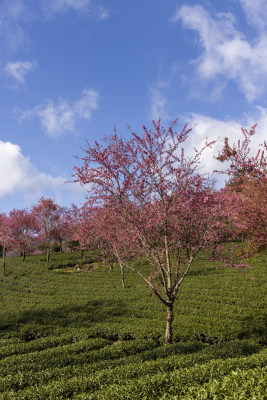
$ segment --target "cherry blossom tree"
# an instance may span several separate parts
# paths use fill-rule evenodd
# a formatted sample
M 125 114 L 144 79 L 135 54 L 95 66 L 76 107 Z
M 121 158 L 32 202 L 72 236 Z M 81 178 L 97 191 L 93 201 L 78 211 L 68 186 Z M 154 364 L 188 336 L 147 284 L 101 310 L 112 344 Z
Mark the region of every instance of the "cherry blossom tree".
M 69 221 L 69 229 L 72 241 L 76 241 L 79 242 L 79 248 L 81 251 L 81 256 L 84 261 L 84 251 L 89 249 L 92 237 L 93 237 L 91 211 L 86 207 L 78 207 L 73 204 L 69 211 L 68 215 Z
M 112 205 L 107 204 L 99 208 L 93 207 L 90 209 L 93 214 L 93 222 L 92 226 L 93 230 L 94 245 L 100 250 L 104 258 L 104 260 L 109 262 L 112 270 L 114 262 L 117 262 L 120 268 L 122 288 L 125 288 L 125 267 L 129 266 L 128 261 L 137 254 L 137 248 L 138 242 L 133 242 L 133 239 L 126 228 L 124 223 L 113 211 Z
M 237 186 L 249 178 L 261 179 L 262 177 L 266 177 L 267 167 L 267 160 L 265 152 L 267 149 L 267 143 L 265 142 L 259 146 L 256 154 L 251 154 L 251 143 L 256 132 L 257 123 L 249 129 L 241 128 L 243 136 L 243 140 L 238 140 L 237 144 L 230 145 L 227 136 L 224 140 L 224 145 L 221 151 L 216 158 L 222 163 L 226 162 L 230 163 L 226 171 L 220 171 L 218 172 L 227 174 L 229 177 L 228 185 Z
M 5 213 L 1 213 L 0 216 L 0 244 L 2 248 L 2 270 L 3 278 L 6 274 L 6 257 L 8 249 L 11 248 L 11 242 L 12 244 L 11 236 L 10 221 L 8 217 Z
M 248 253 L 251 255 L 258 253 L 267 247 L 267 177 L 262 176 L 261 179 L 249 178 L 240 185 L 238 193 L 242 207 L 239 207 L 238 217 L 242 224 L 244 232 L 248 242 Z
M 41 197 L 36 206 L 33 207 L 32 212 L 36 219 L 38 228 L 39 235 L 39 239 L 45 244 L 46 248 L 46 264 L 48 266 L 51 252 L 51 246 L 55 233 L 58 221 L 60 217 L 59 206 L 51 198 L 47 198 Z
M 37 232 L 37 227 L 35 218 L 34 214 L 26 209 L 13 209 L 9 214 L 11 234 L 12 241 L 14 245 L 14 248 L 18 248 L 22 256 L 22 260 L 25 261 L 26 252 L 33 243 L 36 238 Z
M 55 240 L 59 245 L 59 248 L 60 252 L 63 252 L 63 242 L 67 240 L 68 240 L 69 236 L 70 236 L 71 226 L 68 209 L 66 207 L 62 207 L 58 206 L 58 217 L 55 221 L 54 230 L 54 234 L 53 236 Z
M 266 142 L 260 145 L 255 155 L 251 150 L 251 144 L 256 131 L 256 124 L 249 129 L 241 128 L 244 139 L 230 145 L 228 138 L 225 138 L 223 148 L 217 159 L 222 162 L 228 162 L 229 166 L 225 173 L 229 176 L 226 190 L 232 194 L 232 198 L 235 211 L 234 215 L 234 219 L 237 228 L 242 235 L 247 238 L 248 248 L 243 251 L 252 255 L 266 248 L 267 242 L 267 206 L 266 202 L 267 186 L 267 161 L 266 154 L 267 146 Z
M 147 276 L 138 268 L 132 264 L 127 265 L 141 276 L 154 294 L 166 307 L 166 320 L 165 343 L 170 343 L 172 339 L 173 306 L 181 286 L 199 252 L 203 249 L 208 250 L 229 236 L 229 211 L 223 204 L 223 197 L 214 192 L 207 178 L 199 173 L 200 157 L 205 148 L 212 146 L 213 142 L 207 142 L 202 149 L 194 149 L 193 155 L 186 156 L 183 146 L 192 131 L 185 125 L 181 132 L 175 132 L 176 120 L 165 130 L 160 121 L 153 123 L 153 130 L 149 130 L 144 126 L 140 136 L 133 132 L 128 140 L 118 136 L 116 132 L 112 135 L 104 138 L 102 143 L 95 142 L 94 146 L 86 145 L 81 167 L 75 167 L 75 180 L 83 185 L 90 184 L 90 190 L 86 204 L 91 207 L 97 206 L 104 207 L 108 204 L 117 220 L 119 225 L 131 236 L 132 251 L 143 255 L 151 264 L 151 274 Z

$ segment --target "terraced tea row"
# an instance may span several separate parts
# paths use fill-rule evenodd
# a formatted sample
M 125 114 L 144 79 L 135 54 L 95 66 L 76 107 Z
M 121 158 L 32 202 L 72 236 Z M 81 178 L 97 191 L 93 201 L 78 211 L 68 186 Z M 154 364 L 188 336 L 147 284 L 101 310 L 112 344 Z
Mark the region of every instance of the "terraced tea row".
M 2 382 L 5 393 L 0 398 L 4 400 L 13 399 L 63 399 L 73 398 L 82 399 L 135 399 L 146 398 L 157 399 L 168 393 L 168 399 L 172 396 L 185 396 L 193 390 L 203 394 L 203 390 L 216 392 L 222 389 L 223 382 L 232 387 L 235 379 L 243 379 L 248 376 L 245 371 L 249 371 L 254 380 L 254 386 L 251 390 L 261 390 L 262 397 L 264 395 L 263 384 L 266 373 L 266 350 L 248 357 L 229 358 L 222 360 L 207 361 L 204 353 L 182 356 L 174 355 L 155 361 L 137 362 L 132 358 L 122 360 L 123 365 L 117 366 L 109 364 L 110 360 L 106 359 L 106 366 L 99 370 L 97 365 L 93 364 L 91 370 L 90 366 L 74 367 L 65 369 L 59 373 L 59 369 L 43 371 L 38 374 L 29 375 L 28 385 L 23 386 L 23 373 L 18 376 L 17 387 L 7 385 L 8 380 Z M 248 379 L 247 387 L 251 386 Z
M 191 270 L 175 309 L 174 332 L 174 343 L 163 347 L 164 310 L 157 307 L 157 301 L 133 272 L 126 273 L 126 288 L 122 289 L 117 265 L 113 271 L 104 266 L 99 267 L 92 273 L 78 275 L 72 268 L 49 270 L 35 257 L 29 257 L 23 266 L 16 257 L 9 261 L 9 272 L 0 286 L 1 290 L 0 349 L 0 400 L 65 400 L 69 399 L 92 400 L 187 399 L 264 399 L 266 366 L 265 333 L 265 310 L 264 257 L 255 261 L 254 281 L 234 270 L 215 270 L 213 266 L 206 264 Z M 58 262 L 63 264 L 65 255 L 58 255 Z

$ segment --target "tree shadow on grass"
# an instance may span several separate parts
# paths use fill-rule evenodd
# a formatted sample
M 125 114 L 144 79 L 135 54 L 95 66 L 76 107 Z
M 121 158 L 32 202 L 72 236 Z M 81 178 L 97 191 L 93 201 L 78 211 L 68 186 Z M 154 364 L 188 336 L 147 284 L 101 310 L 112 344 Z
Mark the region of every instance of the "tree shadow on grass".
M 218 274 L 218 270 L 215 266 L 211 265 L 212 266 L 195 266 L 191 269 L 189 270 L 188 275 L 191 276 L 197 276 L 202 275 L 200 276 L 213 275 Z
M 242 331 L 238 336 L 239 339 L 253 338 L 257 338 L 261 344 L 267 344 L 267 314 L 263 314 L 265 315 L 252 315 L 244 317 L 241 322 L 242 326 Z
M 121 319 L 132 315 L 131 312 L 122 301 L 114 300 L 93 300 L 84 305 L 64 306 L 54 309 L 48 309 L 42 308 L 38 310 L 28 310 L 23 312 L 15 317 L 7 318 L 0 321 L 0 331 L 20 331 L 25 325 L 39 327 L 41 331 L 43 327 L 62 328 L 66 327 L 75 328 L 83 328 L 87 327 L 92 323 L 100 324 L 101 323 L 115 323 L 121 321 Z

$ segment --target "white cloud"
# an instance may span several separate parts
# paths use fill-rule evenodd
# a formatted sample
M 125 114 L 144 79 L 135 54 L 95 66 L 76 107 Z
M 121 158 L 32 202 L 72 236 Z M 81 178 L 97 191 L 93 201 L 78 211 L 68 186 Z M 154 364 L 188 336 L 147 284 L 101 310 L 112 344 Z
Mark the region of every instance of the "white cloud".
M 76 115 L 81 118 L 87 119 L 91 119 L 91 114 L 93 110 L 97 109 L 98 105 L 99 95 L 97 91 L 93 90 L 87 90 L 87 89 L 83 91 L 81 99 L 77 100 L 73 105 L 73 110 Z
M 172 22 L 182 21 L 184 26 L 197 32 L 199 36 L 199 41 L 203 49 L 202 53 L 195 63 L 198 75 L 201 80 L 212 80 L 217 82 L 219 78 L 235 81 L 249 102 L 258 98 L 264 93 L 267 82 L 267 32 L 261 31 L 253 41 L 249 41 L 242 32 L 235 27 L 235 17 L 230 13 L 219 13 L 213 18 L 201 5 L 190 6 L 184 5 L 178 9 L 172 18 Z M 247 18 L 249 18 L 249 11 L 253 8 L 247 0 L 240 0 L 247 11 Z M 254 21 L 260 15 L 254 6 Z M 264 8 L 267 16 L 267 8 L 265 4 Z M 260 0 L 256 4 L 260 5 Z
M 14 62 L 10 62 L 6 64 L 5 69 L 5 73 L 14 79 L 19 83 L 24 84 L 25 82 L 25 75 L 34 68 L 34 64 L 32 62 L 28 61 L 18 61 Z
M 162 92 L 159 87 L 155 87 L 149 90 L 150 102 L 150 118 L 154 120 L 158 120 L 159 118 L 163 120 L 169 119 L 169 117 L 167 111 L 167 106 L 168 102 L 166 97 L 162 94 Z
M 97 20 L 104 20 L 109 17 L 109 13 L 107 9 L 101 6 L 96 5 L 96 2 L 91 0 L 43 0 L 42 7 L 43 14 L 47 17 L 51 18 L 59 14 L 62 14 L 71 11 L 75 11 L 83 15 L 89 15 Z
M 26 32 L 24 28 L 25 24 L 32 18 L 32 14 L 29 8 L 23 0 L 14 0 L 10 1 L 4 1 L 0 2 L 0 27 L 1 47 L 6 48 L 8 52 L 16 50 L 24 45 L 28 42 L 28 38 Z
M 98 12 L 98 18 L 100 21 L 107 20 L 105 19 L 109 18 L 110 14 L 108 10 L 102 7 L 99 7 Z
M 259 30 L 264 30 L 267 26 L 267 4 L 266 0 L 239 0 L 243 8 L 247 18 L 248 22 Z
M 195 126 L 186 145 L 186 149 L 193 149 L 195 146 L 198 150 L 203 147 L 207 137 L 209 141 L 218 140 L 218 142 L 211 148 L 206 149 L 202 156 L 203 167 L 202 172 L 211 174 L 215 170 L 222 170 L 226 169 L 226 165 L 222 164 L 214 158 L 216 157 L 223 146 L 223 139 L 228 136 L 229 140 L 229 144 L 237 143 L 239 139 L 242 141 L 244 137 L 241 131 L 241 127 L 249 128 L 257 122 L 256 134 L 254 135 L 250 146 L 252 154 L 256 155 L 259 148 L 259 144 L 263 143 L 266 139 L 267 123 L 267 109 L 257 107 L 256 111 L 250 115 L 247 115 L 240 120 L 228 120 L 224 121 L 204 115 L 194 113 L 186 116 L 186 120 L 189 122 L 189 126 Z M 221 175 L 216 177 L 220 185 L 222 185 L 224 181 L 224 177 Z
M 88 12 L 92 3 L 91 0 L 46 0 L 44 1 L 43 2 L 43 11 L 46 15 L 51 16 L 59 13 L 63 13 L 68 11 L 71 10 L 79 11 Z
M 62 176 L 55 176 L 39 171 L 32 163 L 29 158 L 24 156 L 20 147 L 16 144 L 0 141 L 0 198 L 9 197 L 7 196 L 16 194 L 19 199 L 18 209 L 25 201 L 29 206 L 41 196 L 49 196 L 53 198 L 58 202 L 66 205 L 66 199 L 69 204 L 73 201 L 82 201 L 85 197 L 86 189 L 75 183 L 66 183 L 66 178 Z
M 23 155 L 20 146 L 17 145 L 10 142 L 6 142 L 0 141 L 0 197 L 13 193 L 17 190 L 25 194 L 37 195 L 45 189 L 56 189 L 64 184 L 65 180 L 63 177 L 52 177 L 51 175 L 39 172 L 31 162 L 29 158 Z
M 41 124 L 47 134 L 52 137 L 75 131 L 77 122 L 80 120 L 90 120 L 93 111 L 97 109 L 99 96 L 98 92 L 92 89 L 88 90 L 87 89 L 82 92 L 82 97 L 72 104 L 61 98 L 56 105 L 52 100 L 48 100 L 44 103 L 35 107 L 31 110 L 22 112 L 20 116 L 21 120 L 32 117 L 36 117 L 39 118 Z

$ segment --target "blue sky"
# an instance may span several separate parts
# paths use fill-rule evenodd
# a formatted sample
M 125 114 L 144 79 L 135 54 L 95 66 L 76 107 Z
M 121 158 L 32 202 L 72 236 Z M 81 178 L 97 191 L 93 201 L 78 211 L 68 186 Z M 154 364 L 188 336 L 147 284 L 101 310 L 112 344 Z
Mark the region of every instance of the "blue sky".
M 0 11 L 0 210 L 6 212 L 13 208 L 31 207 L 42 196 L 50 196 L 60 204 L 68 206 L 73 202 L 78 203 L 83 201 L 85 192 L 81 186 L 65 182 L 71 180 L 73 168 L 78 162 L 74 157 L 83 155 L 81 148 L 87 140 L 91 143 L 112 132 L 114 124 L 121 135 L 129 135 L 127 125 L 138 132 L 143 124 L 150 126 L 152 118 L 161 118 L 164 124 L 178 117 L 181 126 L 186 122 L 195 127 L 188 145 L 197 146 L 204 142 L 206 137 L 213 139 L 228 136 L 232 141 L 241 137 L 240 127 L 258 123 L 254 146 L 266 139 L 267 121 L 267 0 L 261 0 L 133 0 L 0 0 Z M 219 143 L 204 158 L 206 169 L 210 171 L 217 166 L 213 156 L 219 151 Z

